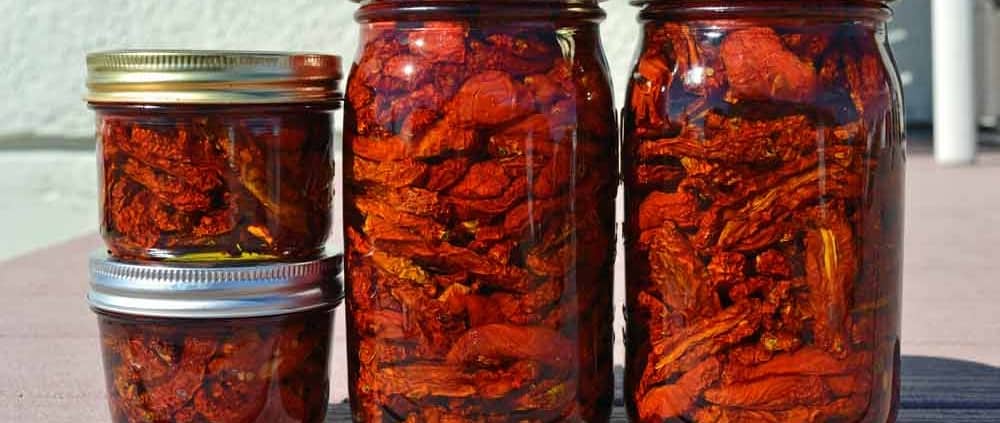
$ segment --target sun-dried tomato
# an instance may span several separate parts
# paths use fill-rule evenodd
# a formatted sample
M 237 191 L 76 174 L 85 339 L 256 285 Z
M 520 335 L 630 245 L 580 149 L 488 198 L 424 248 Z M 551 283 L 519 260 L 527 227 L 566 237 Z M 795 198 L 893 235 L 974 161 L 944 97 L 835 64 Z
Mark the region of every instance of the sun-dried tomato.
M 628 214 L 625 218 L 628 305 L 626 401 L 634 420 L 644 422 L 681 421 L 714 422 L 757 421 L 792 422 L 885 420 L 895 402 L 890 380 L 897 378 L 899 255 L 903 148 L 896 78 L 886 58 L 877 7 L 860 15 L 858 20 L 808 23 L 777 17 L 757 21 L 752 14 L 689 22 L 656 18 L 656 13 L 681 7 L 644 1 L 648 6 L 644 41 L 633 72 L 625 112 L 624 166 Z M 749 12 L 763 2 L 749 2 L 738 9 Z
M 217 321 L 192 321 L 130 317 L 100 313 L 100 325 L 110 404 L 114 422 L 322 422 L 326 412 L 331 314 L 328 310 L 278 317 Z
M 612 96 L 593 23 L 489 22 L 444 19 L 402 23 L 379 21 L 362 24 L 362 47 L 348 85 L 345 132 L 345 222 L 352 409 L 357 421 L 599 421 L 608 419 L 612 399 L 611 294 L 617 152 Z M 361 15 L 389 7 L 376 1 L 362 7 Z
M 94 104 L 99 118 L 102 177 L 102 232 L 113 256 L 133 260 L 299 260 L 317 257 L 322 251 L 331 224 L 332 180 L 332 130 L 329 112 L 290 106 L 261 108 L 240 108 L 177 106 L 153 114 L 140 108 Z M 370 177 L 405 185 L 422 177 L 422 167 L 397 170 L 386 166 L 369 171 Z

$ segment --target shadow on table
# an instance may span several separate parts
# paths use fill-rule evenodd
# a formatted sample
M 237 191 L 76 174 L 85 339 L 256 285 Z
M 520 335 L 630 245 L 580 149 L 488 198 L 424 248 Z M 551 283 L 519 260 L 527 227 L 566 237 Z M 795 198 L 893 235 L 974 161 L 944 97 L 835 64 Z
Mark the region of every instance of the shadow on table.
M 902 378 L 900 423 L 961 422 L 1000 422 L 1000 368 L 970 361 L 934 357 L 914 356 L 902 356 Z M 350 408 L 346 402 L 331 404 L 326 423 L 337 423 L 350 422 Z M 615 368 L 616 378 L 616 406 L 622 406 L 622 366 Z M 624 421 L 622 410 L 616 410 L 614 422 Z
M 901 404 L 903 409 L 946 409 L 953 408 L 976 409 L 1000 409 L 1000 368 L 970 361 L 933 357 L 912 356 L 904 356 L 902 360 L 902 381 Z

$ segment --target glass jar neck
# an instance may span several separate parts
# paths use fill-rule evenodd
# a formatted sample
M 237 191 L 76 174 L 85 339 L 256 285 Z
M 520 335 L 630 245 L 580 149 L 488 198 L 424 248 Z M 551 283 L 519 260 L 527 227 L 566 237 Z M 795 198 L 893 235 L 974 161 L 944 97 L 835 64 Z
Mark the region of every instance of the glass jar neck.
M 356 21 L 363 23 L 378 21 L 417 21 L 440 20 L 505 21 L 540 21 L 569 20 L 599 22 L 604 20 L 607 14 L 598 6 L 598 0 L 501 0 L 497 1 L 415 0 L 361 0 L 361 7 L 355 14 Z
M 641 7 L 640 20 L 700 20 L 723 19 L 731 20 L 752 19 L 809 19 L 830 21 L 861 20 L 884 22 L 891 18 L 892 12 L 888 5 L 891 0 L 813 0 L 809 1 L 793 0 L 751 0 L 740 2 L 720 0 L 633 0 L 632 4 Z

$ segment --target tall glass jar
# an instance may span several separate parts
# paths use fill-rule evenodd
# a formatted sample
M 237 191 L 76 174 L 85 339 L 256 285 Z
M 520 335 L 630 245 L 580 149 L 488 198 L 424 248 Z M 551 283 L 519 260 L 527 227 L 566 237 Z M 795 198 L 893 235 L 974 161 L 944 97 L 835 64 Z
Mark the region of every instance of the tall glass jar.
M 361 24 L 361 46 L 348 82 L 345 112 L 345 223 L 351 398 L 356 421 L 607 421 L 612 400 L 612 272 L 614 239 L 614 200 L 617 181 L 616 123 L 609 77 L 597 26 L 604 16 L 596 1 L 426 1 L 365 0 L 356 16 Z
M 643 422 L 682 421 L 892 422 L 898 400 L 903 187 L 905 155 L 900 86 L 886 39 L 886 23 L 891 13 L 884 1 L 639 1 L 643 38 L 629 88 L 624 117 L 623 171 L 626 185 L 627 315 L 627 403 L 632 419 Z
M 98 153 L 101 173 L 101 230 L 110 251 L 117 258 L 145 261 L 299 261 L 321 257 L 331 224 L 333 162 L 332 149 L 332 110 L 340 106 L 340 58 L 326 55 L 246 52 L 153 50 L 101 52 L 88 56 L 89 88 L 88 102 L 97 114 Z

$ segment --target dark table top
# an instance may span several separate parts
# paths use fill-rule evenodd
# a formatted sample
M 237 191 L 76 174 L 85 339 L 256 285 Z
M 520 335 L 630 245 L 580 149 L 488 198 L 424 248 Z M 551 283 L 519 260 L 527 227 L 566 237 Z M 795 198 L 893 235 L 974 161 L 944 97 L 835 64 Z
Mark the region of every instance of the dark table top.
M 902 381 L 900 423 L 1000 422 L 1000 368 L 968 361 L 917 356 L 904 356 L 902 360 Z M 332 404 L 326 422 L 350 422 L 350 409 L 347 403 Z M 627 421 L 626 413 L 620 405 L 615 408 L 611 422 L 618 423 Z M 620 403 L 621 367 L 617 372 Z

